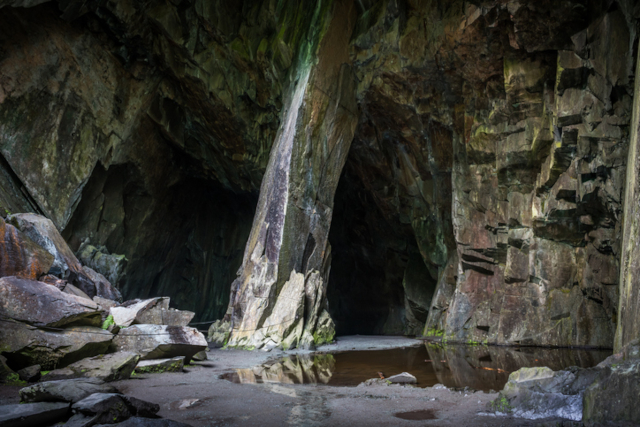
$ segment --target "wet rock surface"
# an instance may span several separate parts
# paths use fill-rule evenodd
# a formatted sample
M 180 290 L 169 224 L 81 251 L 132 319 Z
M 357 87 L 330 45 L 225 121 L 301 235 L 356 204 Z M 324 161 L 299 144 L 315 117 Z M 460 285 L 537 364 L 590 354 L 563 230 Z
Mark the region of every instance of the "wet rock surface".
M 69 404 L 65 403 L 40 402 L 36 403 L 9 405 L 4 405 L 0 406 L 0 422 L 3 426 L 18 427 L 24 427 L 41 425 L 54 424 L 67 418 L 69 411 Z

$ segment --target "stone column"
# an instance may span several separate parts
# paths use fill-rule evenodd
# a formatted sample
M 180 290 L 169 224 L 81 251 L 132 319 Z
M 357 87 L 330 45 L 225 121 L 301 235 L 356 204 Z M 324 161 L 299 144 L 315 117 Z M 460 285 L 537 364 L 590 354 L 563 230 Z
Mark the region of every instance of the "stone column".
M 326 290 L 331 258 L 328 236 L 333 210 L 334 195 L 357 125 L 356 87 L 349 61 L 348 46 L 356 17 L 354 2 L 337 0 L 330 9 L 317 36 L 321 39 L 312 52 L 300 62 L 283 111 L 281 124 L 263 181 L 252 229 L 238 277 L 232 285 L 230 302 L 227 318 L 232 322 L 228 345 L 252 348 L 274 348 L 310 347 L 333 338 L 333 324 L 326 310 Z
M 630 141 L 628 154 L 626 183 L 623 213 L 623 238 L 621 250 L 620 269 L 620 292 L 618 318 L 614 347 L 614 351 L 618 352 L 628 345 L 640 339 L 640 318 L 638 314 L 640 307 L 640 153 L 638 149 L 640 134 L 640 51 L 639 54 L 636 69 L 632 123 L 630 130 Z

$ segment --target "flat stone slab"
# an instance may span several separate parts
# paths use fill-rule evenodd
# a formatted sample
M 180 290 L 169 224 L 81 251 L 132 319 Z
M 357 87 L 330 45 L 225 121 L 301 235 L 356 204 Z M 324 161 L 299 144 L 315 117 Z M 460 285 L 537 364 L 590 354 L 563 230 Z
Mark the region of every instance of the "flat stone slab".
M 146 312 L 155 308 L 168 310 L 169 308 L 170 299 L 166 297 L 159 297 L 136 302 L 130 305 L 114 307 L 110 309 L 110 314 L 113 316 L 114 322 L 117 326 L 127 327 L 135 323 L 153 323 L 151 322 L 142 322 L 140 316 L 144 316 Z
M 92 326 L 101 326 L 101 313 L 97 304 L 91 300 L 64 293 L 54 286 L 38 281 L 22 279 L 15 277 L 5 277 L 0 279 L 0 317 L 12 319 L 39 326 L 60 327 L 71 323 Z
M 162 325 L 146 325 L 134 325 L 121 330 L 118 335 L 114 338 L 114 344 L 119 351 L 124 351 L 133 352 L 139 354 L 142 360 L 169 358 L 180 356 L 184 356 L 187 363 L 195 353 L 207 349 L 207 343 L 204 335 L 194 328 Z
M 147 360 L 143 360 L 139 362 L 135 369 L 135 373 L 151 373 L 174 372 L 182 372 L 183 370 L 185 356 L 179 356 L 179 357 L 163 359 Z
M 113 386 L 106 384 L 101 380 L 96 378 L 82 378 L 80 379 L 74 379 L 42 382 L 22 389 L 19 392 L 22 402 L 32 403 L 35 402 L 62 402 L 75 403 L 95 393 L 115 393 L 118 391 Z
M 64 367 L 81 359 L 105 353 L 108 349 L 113 339 L 113 334 L 98 327 L 88 326 L 78 326 L 68 327 L 61 331 L 48 331 L 20 322 L 9 321 L 1 323 L 0 332 L 0 340 L 5 354 L 15 354 L 17 360 L 25 367 L 38 364 L 44 370 L 50 370 L 56 367 Z
M 62 403 L 41 402 L 37 403 L 7 405 L 0 406 L 0 426 L 5 427 L 31 427 L 41 425 L 51 425 L 56 423 L 65 419 L 69 413 L 69 403 Z
M 95 393 L 72 405 L 72 409 L 77 412 L 86 416 L 90 416 L 97 415 L 91 422 L 100 423 L 115 423 L 123 421 L 131 417 L 131 413 L 123 395 L 116 393 Z
M 106 382 L 130 378 L 139 360 L 139 356 L 135 353 L 129 352 L 119 352 L 117 353 L 102 355 L 84 359 L 74 363 L 62 369 L 53 370 L 42 378 L 43 381 L 79 378 L 97 378 Z

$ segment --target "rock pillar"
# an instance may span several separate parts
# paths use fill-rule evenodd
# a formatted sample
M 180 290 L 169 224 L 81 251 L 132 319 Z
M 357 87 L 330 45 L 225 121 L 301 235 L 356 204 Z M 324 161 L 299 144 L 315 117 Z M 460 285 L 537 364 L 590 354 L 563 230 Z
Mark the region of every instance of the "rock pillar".
M 640 339 L 640 321 L 637 313 L 640 308 L 640 254 L 639 250 L 640 238 L 640 153 L 638 149 L 640 134 L 640 51 L 639 54 L 636 69 L 633 110 L 627 165 L 623 220 L 623 240 L 621 249 L 619 315 L 616 332 L 614 348 L 617 353 L 630 343 Z
M 333 335 L 333 325 L 326 309 L 326 289 L 330 266 L 331 254 L 328 237 L 332 217 L 334 194 L 355 132 L 357 113 L 355 81 L 349 63 L 348 46 L 356 16 L 353 2 L 338 0 L 328 9 L 319 1 L 316 12 L 319 16 L 317 30 L 309 29 L 308 40 L 320 40 L 301 55 L 283 111 L 281 126 L 272 149 L 267 170 L 262 182 L 259 200 L 250 236 L 238 276 L 232 285 L 230 303 L 227 317 L 232 325 L 228 345 L 253 348 L 294 347 L 309 347 L 331 339 Z

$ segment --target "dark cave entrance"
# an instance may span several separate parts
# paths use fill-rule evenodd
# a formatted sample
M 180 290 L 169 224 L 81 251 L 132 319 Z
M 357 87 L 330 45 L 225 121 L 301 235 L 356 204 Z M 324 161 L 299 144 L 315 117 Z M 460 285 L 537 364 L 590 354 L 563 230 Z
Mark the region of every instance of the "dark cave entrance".
M 386 215 L 380 208 L 371 192 L 366 189 L 356 172 L 353 164 L 348 160 L 343 172 L 336 192 L 334 212 L 329 238 L 332 249 L 332 262 L 327 294 L 330 313 L 335 322 L 337 335 L 421 335 L 425 324 L 437 280 L 425 265 L 419 252 L 411 225 L 402 223 L 397 215 Z

